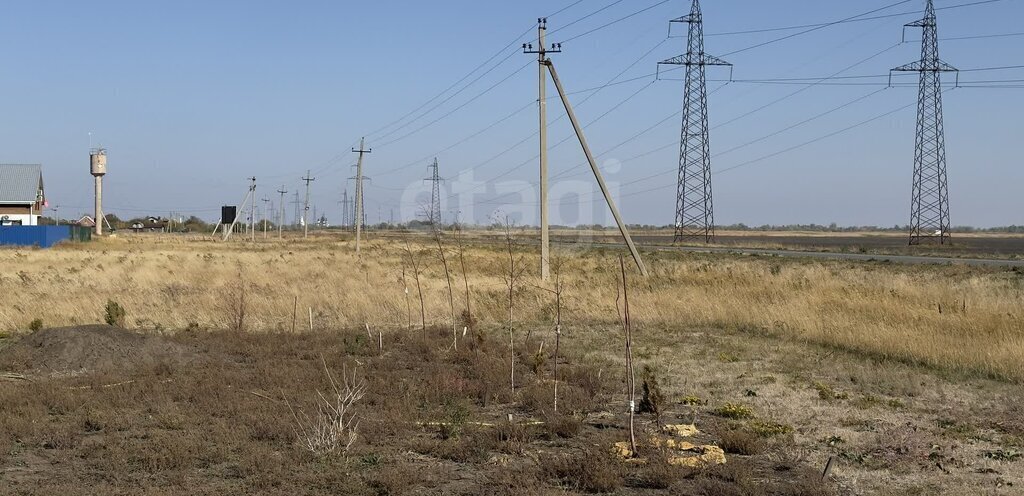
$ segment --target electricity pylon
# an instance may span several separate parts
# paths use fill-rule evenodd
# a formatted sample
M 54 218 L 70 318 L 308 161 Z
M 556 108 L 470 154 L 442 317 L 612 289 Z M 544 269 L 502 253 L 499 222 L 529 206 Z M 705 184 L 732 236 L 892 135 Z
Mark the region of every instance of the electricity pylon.
M 293 226 L 298 226 L 301 220 L 301 208 L 302 202 L 300 199 L 300 195 L 299 191 L 294 191 L 295 199 L 290 203 L 294 205 L 294 209 Z
M 689 23 L 687 50 L 685 54 L 661 62 L 657 65 L 682 65 L 686 68 L 676 206 L 674 242 L 690 239 L 702 239 L 706 243 L 712 242 L 715 235 L 706 81 L 706 66 L 732 66 L 727 62 L 704 52 L 703 23 L 699 0 L 693 0 L 690 14 L 670 21 L 670 23 Z
M 951 238 L 942 103 L 941 72 L 957 72 L 956 68 L 939 59 L 936 15 L 932 0 L 927 0 L 924 19 L 907 24 L 903 27 L 922 27 L 921 60 L 892 69 L 892 71 L 919 73 L 919 88 L 915 159 L 912 192 L 912 207 L 909 245 L 916 245 L 931 242 L 945 245 Z
M 428 213 L 428 221 L 434 230 L 438 230 L 442 222 L 440 200 L 440 183 L 444 180 L 440 178 L 438 160 L 435 158 L 432 165 L 428 166 L 432 169 L 431 177 L 424 180 L 432 182 L 432 189 L 430 209 Z
M 350 219 L 352 215 L 352 201 L 348 199 L 347 189 L 343 190 L 341 203 L 342 207 L 342 228 L 346 230 L 350 228 Z

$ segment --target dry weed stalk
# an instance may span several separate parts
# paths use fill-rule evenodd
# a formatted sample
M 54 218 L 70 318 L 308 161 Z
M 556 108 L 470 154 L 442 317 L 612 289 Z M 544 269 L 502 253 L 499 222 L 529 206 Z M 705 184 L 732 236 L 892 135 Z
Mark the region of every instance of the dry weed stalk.
M 554 400 L 553 411 L 558 412 L 558 383 L 559 379 L 558 372 L 558 365 L 560 350 L 560 340 L 562 328 L 561 323 L 561 296 L 564 288 L 562 284 L 560 276 L 561 268 L 561 261 L 559 258 L 552 266 L 555 273 L 555 281 L 556 313 L 555 338 L 555 346 L 553 364 L 553 378 Z
M 407 329 L 412 330 L 412 316 L 411 309 L 410 292 L 406 277 L 406 267 L 403 263 L 401 276 L 402 284 L 403 285 L 405 298 L 407 310 L 407 320 L 408 322 Z
M 453 334 L 453 349 L 457 349 L 457 340 L 458 342 L 457 327 L 454 305 L 454 300 L 452 282 L 446 254 L 442 239 L 442 231 L 439 229 L 434 229 L 433 232 L 435 242 L 437 246 L 439 257 L 443 267 L 446 278 L 451 317 L 451 321 Z
M 246 284 L 241 269 L 238 270 L 234 298 L 230 303 L 231 323 L 231 329 L 238 332 L 245 331 L 245 323 L 247 312 Z
M 458 251 L 458 255 L 464 280 L 465 288 L 465 302 L 466 306 L 464 320 L 465 324 L 467 328 L 472 327 L 474 322 L 471 309 L 471 297 L 469 280 L 464 256 L 465 252 L 462 229 L 459 224 L 455 224 L 454 229 L 456 244 Z
M 516 242 L 513 230 L 513 225 L 506 216 L 504 224 L 504 235 L 508 256 L 508 263 L 507 272 L 503 275 L 508 291 L 508 325 L 510 340 L 510 382 L 512 393 L 515 394 L 515 360 L 514 337 L 514 297 L 517 284 L 525 272 L 521 258 L 516 256 Z
M 629 422 L 630 446 L 634 457 L 638 454 L 636 443 L 634 424 L 635 408 L 635 376 L 632 357 L 632 334 L 628 293 L 628 287 L 625 268 L 624 258 L 620 255 L 620 266 L 622 281 L 622 289 L 621 298 L 622 304 L 621 319 L 625 337 L 625 358 L 627 377 L 627 394 L 629 413 Z M 615 305 L 618 307 L 618 300 Z
M 331 385 L 331 390 L 325 395 L 322 391 L 317 391 L 316 412 L 311 416 L 300 410 L 297 410 L 285 399 L 294 420 L 293 429 L 302 447 L 316 456 L 324 456 L 340 451 L 345 454 L 357 438 L 358 420 L 353 410 L 353 405 L 362 398 L 366 391 L 366 381 L 351 379 L 344 368 L 341 384 L 335 381 L 322 355 L 321 360 L 326 375 Z
M 560 275 L 562 262 L 561 258 L 555 258 L 551 265 L 555 278 L 553 289 L 539 286 L 534 286 L 540 289 L 549 292 L 555 296 L 555 305 L 556 309 L 555 318 L 555 347 L 553 361 L 553 411 L 558 412 L 558 362 L 560 354 L 561 320 L 561 298 L 564 288 Z M 541 346 L 543 348 L 543 341 Z
M 412 269 L 418 293 L 421 313 L 421 330 L 425 333 L 426 331 L 425 314 L 425 306 L 422 288 L 420 278 L 420 266 L 419 261 L 412 249 L 408 241 L 406 241 L 405 251 L 406 253 Z

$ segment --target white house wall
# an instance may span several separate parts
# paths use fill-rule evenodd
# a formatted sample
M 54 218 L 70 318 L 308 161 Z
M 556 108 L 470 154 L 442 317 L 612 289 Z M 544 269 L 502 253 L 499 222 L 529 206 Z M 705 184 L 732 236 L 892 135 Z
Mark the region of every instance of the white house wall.
M 21 225 L 30 226 L 34 226 L 39 225 L 39 215 L 19 214 L 0 214 L 0 225 L 8 225 L 17 224 L 20 220 Z

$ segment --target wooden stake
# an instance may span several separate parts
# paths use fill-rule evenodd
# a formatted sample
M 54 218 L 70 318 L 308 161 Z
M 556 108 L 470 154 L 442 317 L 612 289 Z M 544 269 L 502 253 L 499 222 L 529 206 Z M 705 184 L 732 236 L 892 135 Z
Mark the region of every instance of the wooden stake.
M 830 456 L 827 462 L 823 471 L 822 478 L 820 479 L 824 480 L 828 478 L 833 467 L 834 457 Z
M 291 333 L 295 333 L 296 328 L 297 308 L 297 296 L 298 295 L 294 296 L 293 305 L 293 311 L 291 327 Z

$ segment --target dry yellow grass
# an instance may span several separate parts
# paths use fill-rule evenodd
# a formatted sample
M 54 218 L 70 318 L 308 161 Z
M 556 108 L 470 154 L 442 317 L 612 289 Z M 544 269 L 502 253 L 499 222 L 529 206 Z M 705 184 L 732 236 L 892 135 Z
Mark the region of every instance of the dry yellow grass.
M 126 236 L 85 245 L 51 250 L 0 249 L 0 264 L 7 268 L 0 276 L 0 330 L 21 331 L 38 318 L 47 326 L 103 322 L 103 305 L 110 299 L 125 307 L 129 327 L 174 329 L 228 327 L 237 316 L 240 283 L 245 289 L 245 327 L 250 330 L 290 330 L 297 298 L 296 327 L 307 327 L 310 307 L 317 329 L 369 325 L 375 329 L 400 330 L 409 325 L 406 288 L 414 327 L 419 325 L 417 293 L 410 269 L 403 284 L 404 244 L 393 240 L 375 240 L 365 245 L 362 258 L 356 258 L 350 243 L 334 238 L 221 244 L 208 239 L 161 236 Z M 912 267 L 741 257 L 659 253 L 647 255 L 652 274 L 646 281 L 632 275 L 631 308 L 635 321 L 644 328 L 728 327 L 818 343 L 889 358 L 1016 381 L 1024 380 L 1024 273 L 957 267 Z M 616 322 L 616 253 L 593 250 L 561 251 L 565 284 L 563 321 L 572 327 L 601 326 Z M 488 329 L 501 324 L 507 317 L 507 291 L 502 274 L 508 256 L 497 246 L 473 246 L 466 253 L 475 317 Z M 447 286 L 435 248 L 423 238 L 412 244 L 425 268 L 422 280 L 428 325 L 450 325 Z M 549 326 L 555 309 L 552 295 L 537 287 L 534 247 L 520 247 L 531 269 L 516 300 L 516 314 L 525 327 Z M 462 276 L 457 263 L 452 265 L 455 288 L 462 288 Z M 456 311 L 465 308 L 461 289 L 456 289 Z

